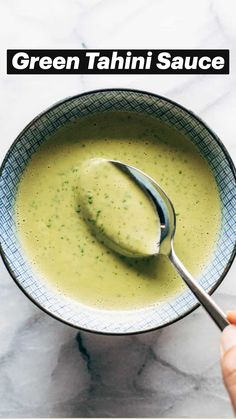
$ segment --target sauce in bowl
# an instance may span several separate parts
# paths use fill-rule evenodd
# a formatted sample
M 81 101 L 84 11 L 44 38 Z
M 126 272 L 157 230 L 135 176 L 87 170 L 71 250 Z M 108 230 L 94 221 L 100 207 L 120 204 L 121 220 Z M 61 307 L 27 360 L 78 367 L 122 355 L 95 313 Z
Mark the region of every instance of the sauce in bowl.
M 112 250 L 95 235 L 84 215 L 80 176 L 85 161 L 97 158 L 119 160 L 139 168 L 155 179 L 166 192 L 175 207 L 177 218 L 177 227 L 175 239 L 176 252 L 193 275 L 198 275 L 206 266 L 214 251 L 219 229 L 221 216 L 218 189 L 209 165 L 201 156 L 196 148 L 187 137 L 165 124 L 151 117 L 129 112 L 106 112 L 79 119 L 66 125 L 46 140 L 35 153 L 29 162 L 21 178 L 16 199 L 16 223 L 19 237 L 26 254 L 36 270 L 42 273 L 45 281 L 64 295 L 85 304 L 104 309 L 132 309 L 144 307 L 167 300 L 170 296 L 180 293 L 185 286 L 165 256 L 135 259 L 120 255 Z M 113 199 L 115 207 L 120 207 L 122 219 L 127 209 L 119 205 L 122 196 L 117 195 L 117 203 Z M 130 214 L 135 211 L 138 226 L 139 211 L 132 206 Z M 129 223 L 127 223 L 127 232 L 129 236 Z

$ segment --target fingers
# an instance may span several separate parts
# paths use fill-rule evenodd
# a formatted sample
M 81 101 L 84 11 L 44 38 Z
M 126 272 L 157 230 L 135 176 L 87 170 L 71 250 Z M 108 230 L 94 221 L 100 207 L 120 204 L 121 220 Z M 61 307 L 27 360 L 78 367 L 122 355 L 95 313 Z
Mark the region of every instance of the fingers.
M 236 324 L 236 311 L 228 311 L 227 314 L 227 319 L 228 319 L 230 323 L 235 324 Z
M 221 360 L 221 364 L 224 381 L 227 389 L 229 393 L 234 410 L 236 413 L 236 325 L 228 325 L 224 330 L 222 334 L 221 341 L 221 349 L 222 355 Z

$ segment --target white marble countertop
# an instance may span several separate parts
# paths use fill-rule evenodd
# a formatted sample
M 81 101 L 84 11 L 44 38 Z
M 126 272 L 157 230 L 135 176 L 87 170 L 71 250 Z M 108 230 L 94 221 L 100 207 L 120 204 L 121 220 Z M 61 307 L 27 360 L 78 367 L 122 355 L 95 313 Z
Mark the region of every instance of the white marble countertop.
M 42 0 L 38 2 L 27 0 L 1 0 L 0 13 L 2 20 L 0 27 L 0 93 L 0 155 L 1 159 L 18 133 L 36 114 L 63 97 L 84 91 L 104 87 L 131 87 L 159 93 L 177 101 L 199 114 L 218 134 L 236 161 L 235 125 L 236 109 L 236 49 L 235 0 L 164 0 Z M 52 319 L 33 305 L 15 285 L 1 262 L 0 273 L 0 417 L 197 417 L 233 417 L 229 400 L 222 383 L 219 365 L 219 333 L 203 311 L 199 309 L 181 321 L 160 331 L 129 337 L 104 337 L 77 331 Z M 220 76 L 170 75 L 138 76 L 6 76 L 5 71 L 5 52 L 7 48 L 208 48 L 231 48 L 231 74 Z M 234 264 L 224 281 L 215 294 L 216 299 L 225 309 L 236 308 L 236 265 Z

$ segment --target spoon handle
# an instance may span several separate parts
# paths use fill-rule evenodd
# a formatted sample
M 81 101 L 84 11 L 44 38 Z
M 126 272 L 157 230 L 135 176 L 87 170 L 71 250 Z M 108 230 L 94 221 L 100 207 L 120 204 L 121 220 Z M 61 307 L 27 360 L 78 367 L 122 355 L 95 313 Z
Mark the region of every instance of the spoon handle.
M 186 284 L 191 290 L 200 303 L 204 308 L 219 328 L 222 332 L 225 327 L 229 325 L 229 323 L 224 312 L 220 308 L 201 286 L 191 275 L 179 259 L 172 248 L 171 252 L 169 256 L 171 262 L 177 270 L 179 274 L 185 282 Z

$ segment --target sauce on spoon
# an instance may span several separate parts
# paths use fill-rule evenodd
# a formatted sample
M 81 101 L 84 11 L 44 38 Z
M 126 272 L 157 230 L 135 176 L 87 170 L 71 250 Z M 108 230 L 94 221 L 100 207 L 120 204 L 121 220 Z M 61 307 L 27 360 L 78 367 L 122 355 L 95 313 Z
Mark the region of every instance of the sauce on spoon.
M 83 212 L 85 221 L 90 225 L 97 238 L 110 248 L 126 256 L 135 256 L 144 257 L 158 253 L 159 249 L 160 233 L 160 223 L 153 204 L 147 195 L 135 182 L 129 174 L 122 171 L 110 161 L 99 158 L 85 161 L 80 171 L 79 182 L 79 191 L 81 207 Z

